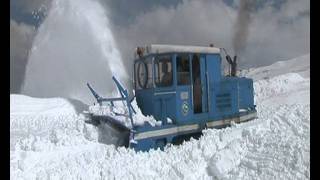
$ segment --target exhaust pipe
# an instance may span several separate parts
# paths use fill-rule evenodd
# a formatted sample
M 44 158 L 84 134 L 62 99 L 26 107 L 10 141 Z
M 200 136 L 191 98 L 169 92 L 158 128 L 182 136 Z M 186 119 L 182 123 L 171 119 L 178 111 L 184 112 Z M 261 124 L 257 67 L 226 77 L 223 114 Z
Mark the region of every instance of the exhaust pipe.
M 232 58 L 230 56 L 230 54 L 229 56 L 224 48 L 223 49 L 226 55 L 226 59 L 228 63 L 229 63 L 231 67 L 228 68 L 231 68 L 231 73 L 229 69 L 229 76 L 234 76 L 234 77 L 236 76 L 237 66 L 237 56 L 235 55 L 232 61 Z
M 236 76 L 237 66 L 237 61 L 236 63 L 237 57 L 238 56 L 234 56 L 233 63 L 231 65 L 231 76 Z

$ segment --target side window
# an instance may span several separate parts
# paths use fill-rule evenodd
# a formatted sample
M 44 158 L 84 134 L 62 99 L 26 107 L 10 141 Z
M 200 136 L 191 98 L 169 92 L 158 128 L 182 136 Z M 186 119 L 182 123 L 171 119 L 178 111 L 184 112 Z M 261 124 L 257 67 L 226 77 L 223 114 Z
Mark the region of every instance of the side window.
M 142 59 L 136 62 L 134 66 L 135 70 L 135 85 L 136 89 L 142 89 L 151 88 L 153 87 L 152 76 L 152 61 L 151 57 L 150 57 L 146 59 Z
M 146 84 L 146 88 L 153 88 L 153 76 L 152 63 L 152 59 L 150 58 L 148 58 L 147 62 L 148 76 L 147 75 L 148 79 Z
M 189 55 L 187 54 L 179 54 L 181 55 L 177 55 L 176 61 L 177 63 L 177 81 L 178 85 L 190 85 L 190 72 Z
M 156 57 L 155 62 L 155 83 L 157 87 L 167 87 L 172 85 L 173 83 L 173 72 L 172 65 L 171 56 L 167 55 L 164 55 Z

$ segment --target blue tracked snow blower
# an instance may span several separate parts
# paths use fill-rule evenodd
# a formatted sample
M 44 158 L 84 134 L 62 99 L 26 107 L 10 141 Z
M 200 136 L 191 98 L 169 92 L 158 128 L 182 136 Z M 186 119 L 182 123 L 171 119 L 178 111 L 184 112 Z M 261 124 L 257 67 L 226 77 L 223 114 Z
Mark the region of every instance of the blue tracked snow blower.
M 144 47 L 138 47 L 136 53 L 136 59 L 134 62 L 134 82 L 135 97 L 129 99 L 128 91 L 124 89 L 117 79 L 112 77 L 120 93 L 121 97 L 117 98 L 103 98 L 97 94 L 88 83 L 88 87 L 100 105 L 105 101 L 110 102 L 113 107 L 113 101 L 122 101 L 126 103 L 127 109 L 127 115 L 131 122 L 131 127 L 129 127 L 119 121 L 114 117 L 89 113 L 89 123 L 97 125 L 103 122 L 121 134 L 122 134 L 122 145 L 138 150 L 147 151 L 152 148 L 158 148 L 163 149 L 167 143 L 178 144 L 191 137 L 199 137 L 203 129 L 210 128 L 219 128 L 228 126 L 232 122 L 239 123 L 251 120 L 257 118 L 254 102 L 253 80 L 248 78 L 236 76 L 236 55 L 233 59 L 225 52 L 227 61 L 230 65 L 228 75 L 223 75 L 222 68 L 221 50 L 226 50 L 210 46 L 211 47 L 189 46 L 165 45 L 151 45 Z M 161 125 L 153 126 L 148 123 L 138 126 L 133 123 L 133 115 L 135 111 L 131 104 L 133 98 L 135 98 L 138 105 L 144 115 L 152 115 L 157 121 L 161 121 Z

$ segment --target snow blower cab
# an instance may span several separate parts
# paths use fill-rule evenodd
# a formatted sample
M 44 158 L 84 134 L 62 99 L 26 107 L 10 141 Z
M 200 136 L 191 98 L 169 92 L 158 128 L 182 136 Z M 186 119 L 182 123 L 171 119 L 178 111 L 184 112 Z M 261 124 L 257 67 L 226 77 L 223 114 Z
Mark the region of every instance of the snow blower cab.
M 232 59 L 228 54 L 225 58 L 230 65 L 230 72 L 227 76 L 223 74 L 222 65 L 221 49 L 212 46 L 208 47 L 192 46 L 162 45 L 150 45 L 145 47 L 138 47 L 136 50 L 136 59 L 134 62 L 133 80 L 136 101 L 141 111 L 144 115 L 152 115 L 156 120 L 161 122 L 160 125 L 152 126 L 147 123 L 141 126 L 135 126 L 133 121 L 131 129 L 119 124 L 114 118 L 93 116 L 93 118 L 99 119 L 106 119 L 109 124 L 117 128 L 128 136 L 127 140 L 128 146 L 138 150 L 148 150 L 151 148 L 163 148 L 167 143 L 171 143 L 175 144 L 181 142 L 187 138 L 201 135 L 202 130 L 206 128 L 218 128 L 228 126 L 233 122 L 238 123 L 250 120 L 256 118 L 256 111 L 254 103 L 253 80 L 243 77 L 236 77 L 236 56 Z M 121 99 L 127 102 L 129 117 L 134 112 L 126 91 L 116 83 L 120 92 L 123 91 Z

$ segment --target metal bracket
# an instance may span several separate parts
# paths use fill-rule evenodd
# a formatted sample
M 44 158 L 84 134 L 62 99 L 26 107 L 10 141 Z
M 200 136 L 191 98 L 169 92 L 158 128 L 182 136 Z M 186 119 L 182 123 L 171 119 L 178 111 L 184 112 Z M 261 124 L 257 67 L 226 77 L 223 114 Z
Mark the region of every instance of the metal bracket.
M 102 102 L 111 102 L 111 105 L 114 106 L 113 102 L 116 101 L 126 101 L 127 106 L 130 120 L 131 120 L 131 123 L 132 127 L 134 126 L 133 121 L 132 112 L 136 114 L 136 112 L 133 107 L 131 103 L 133 101 L 134 97 L 130 99 L 129 98 L 128 91 L 125 89 L 123 87 L 117 79 L 113 76 L 112 77 L 113 81 L 114 81 L 121 96 L 122 97 L 112 98 L 104 98 L 99 95 L 90 85 L 88 82 L 87 85 L 89 89 L 93 95 L 96 99 L 99 105 L 101 106 L 102 104 Z

